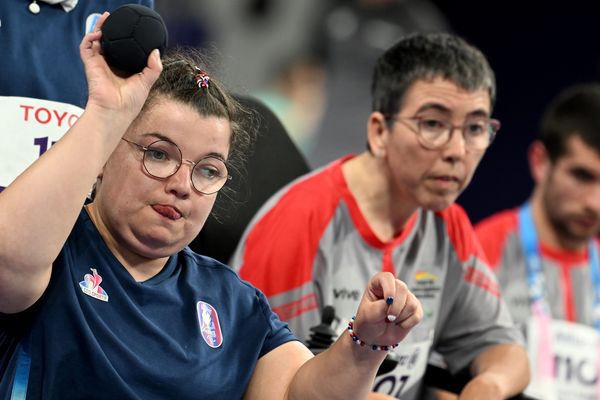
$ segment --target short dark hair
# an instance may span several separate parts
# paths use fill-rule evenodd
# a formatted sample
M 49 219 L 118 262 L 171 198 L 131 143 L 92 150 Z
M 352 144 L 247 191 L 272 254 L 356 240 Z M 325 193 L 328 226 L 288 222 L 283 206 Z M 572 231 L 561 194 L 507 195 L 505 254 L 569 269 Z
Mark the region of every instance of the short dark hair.
M 587 84 L 578 84 L 564 89 L 547 107 L 541 120 L 538 138 L 544 145 L 551 160 L 555 161 L 566 152 L 566 143 L 569 138 L 576 135 L 580 137 L 585 144 L 593 148 L 596 152 L 600 153 L 600 84 L 589 83 Z
M 494 73 L 482 52 L 459 37 L 448 33 L 416 33 L 404 37 L 385 52 L 376 62 L 372 82 L 372 111 L 379 111 L 386 115 L 393 115 L 399 111 L 403 103 L 406 92 L 412 84 L 419 80 L 428 80 L 439 77 L 453 82 L 462 88 L 471 91 L 482 89 L 488 90 L 490 99 L 490 107 L 494 105 L 496 94 L 496 86 Z

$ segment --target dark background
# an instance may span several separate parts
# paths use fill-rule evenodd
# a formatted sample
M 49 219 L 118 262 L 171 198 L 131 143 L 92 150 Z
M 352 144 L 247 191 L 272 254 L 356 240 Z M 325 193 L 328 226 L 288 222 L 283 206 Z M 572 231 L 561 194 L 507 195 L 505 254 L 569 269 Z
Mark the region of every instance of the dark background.
M 458 200 L 474 222 L 499 210 L 519 205 L 528 198 L 532 185 L 527 160 L 527 149 L 537 132 L 539 119 L 547 103 L 563 89 L 573 84 L 594 81 L 600 77 L 600 12 L 596 1 L 547 1 L 397 0 L 395 14 L 383 12 L 390 22 L 405 28 L 405 33 L 418 27 L 430 29 L 445 18 L 446 29 L 458 34 L 483 51 L 496 73 L 498 93 L 494 116 L 501 121 L 502 127 L 495 141 L 484 157 L 471 184 Z M 239 3 L 221 3 L 216 0 L 156 0 L 157 9 L 167 20 L 171 44 L 203 45 L 205 41 L 219 40 L 209 34 L 211 24 L 218 26 L 230 21 L 223 31 L 231 32 L 248 22 L 240 17 L 244 10 L 255 19 L 257 15 L 265 14 L 282 0 L 244 0 Z M 360 104 L 356 110 L 347 105 L 352 99 L 368 99 L 367 86 L 357 91 L 358 81 L 349 77 L 343 83 L 343 112 L 331 111 L 331 118 L 337 123 L 347 122 L 351 129 L 328 126 L 323 132 L 343 135 L 319 143 L 313 154 L 322 152 L 317 163 L 311 162 L 314 167 L 348 152 L 361 152 L 364 148 L 363 114 L 368 115 L 368 103 Z M 338 79 L 360 63 L 365 63 L 364 72 L 358 74 L 361 78 L 370 76 L 372 58 L 381 51 L 370 50 L 372 54 L 366 54 L 364 43 L 351 42 L 349 49 L 357 54 L 334 74 Z M 391 0 L 323 0 L 337 5 L 356 6 L 365 2 L 390 4 Z M 430 22 L 420 14 L 421 23 L 412 22 L 416 11 L 432 13 Z M 223 22 L 218 22 L 218 7 L 228 8 L 222 4 L 230 4 Z M 314 19 L 325 22 L 314 3 L 310 3 L 315 13 Z M 354 114 L 360 114 L 359 124 L 349 121 Z M 265 25 L 267 18 L 250 21 Z M 352 132 L 357 136 L 352 141 L 349 136 Z M 245 35 L 235 33 L 240 40 Z M 433 5 L 436 10 L 424 5 Z
M 496 73 L 498 93 L 494 116 L 502 121 L 502 127 L 497 138 L 484 157 L 469 188 L 461 196 L 457 202 L 463 205 L 474 222 L 498 210 L 520 204 L 529 196 L 532 184 L 526 159 L 527 148 L 537 133 L 539 119 L 548 101 L 564 88 L 573 84 L 598 80 L 600 73 L 600 15 L 596 2 L 563 1 L 559 2 L 488 2 L 437 0 L 436 4 L 447 18 L 452 30 L 482 50 L 486 55 Z

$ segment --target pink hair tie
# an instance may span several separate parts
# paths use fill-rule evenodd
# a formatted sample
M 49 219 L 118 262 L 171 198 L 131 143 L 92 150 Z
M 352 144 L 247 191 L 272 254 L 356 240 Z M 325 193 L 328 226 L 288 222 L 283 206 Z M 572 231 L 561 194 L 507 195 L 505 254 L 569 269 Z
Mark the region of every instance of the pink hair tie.
M 210 78 L 206 72 L 197 68 L 195 69 L 198 71 L 194 78 L 195 81 L 199 88 L 203 88 L 208 89 Z

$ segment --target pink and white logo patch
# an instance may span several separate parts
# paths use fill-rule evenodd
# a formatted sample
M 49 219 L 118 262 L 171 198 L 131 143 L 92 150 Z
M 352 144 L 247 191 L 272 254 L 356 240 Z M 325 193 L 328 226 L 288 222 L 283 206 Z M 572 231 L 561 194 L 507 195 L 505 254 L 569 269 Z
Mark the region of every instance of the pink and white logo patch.
M 217 313 L 213 306 L 202 301 L 197 301 L 197 313 L 201 334 L 205 342 L 212 348 L 218 348 L 223 343 L 223 337 Z
M 102 277 L 97 274 L 97 270 L 91 267 L 92 274 L 85 274 L 83 281 L 79 282 L 80 288 L 85 294 L 102 301 L 108 302 L 108 295 L 102 287 L 99 286 L 102 281 Z

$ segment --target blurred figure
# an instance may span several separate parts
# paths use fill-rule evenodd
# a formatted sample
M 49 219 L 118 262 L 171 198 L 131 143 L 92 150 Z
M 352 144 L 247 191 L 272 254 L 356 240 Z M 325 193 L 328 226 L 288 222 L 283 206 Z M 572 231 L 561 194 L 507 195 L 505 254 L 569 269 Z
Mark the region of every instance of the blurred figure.
M 320 45 L 320 49 L 312 49 L 307 53 L 299 54 L 281 66 L 280 70 L 275 72 L 271 81 L 264 87 L 253 94 L 270 108 L 281 121 L 294 143 L 305 157 L 313 151 L 316 138 L 315 134 L 324 114 L 326 99 L 326 57 L 324 53 L 325 37 L 320 35 L 315 41 L 315 47 Z
M 597 331 L 600 327 L 600 270 L 597 235 L 600 225 L 600 84 L 586 84 L 571 87 L 563 91 L 549 105 L 542 118 L 538 138 L 529 148 L 529 165 L 535 185 L 529 200 L 521 207 L 500 212 L 481 221 L 475 229 L 491 264 L 498 276 L 506 301 L 515 321 L 526 331 L 532 364 L 533 382 L 526 392 L 540 399 L 583 399 L 600 398 L 599 387 L 596 383 L 598 370 Z
M 210 47 L 214 43 L 223 62 L 224 77 L 230 87 L 239 93 L 256 97 L 274 112 L 295 144 L 305 157 L 313 149 L 316 130 L 321 121 L 326 100 L 326 66 L 329 43 L 326 34 L 324 21 L 334 0 L 247 0 L 237 1 L 205 0 L 200 2 L 184 0 L 157 0 L 157 10 L 164 9 L 166 18 L 187 23 L 192 17 L 205 35 L 202 45 Z M 191 26 L 188 34 L 194 35 Z M 177 21 L 170 26 L 181 25 Z

